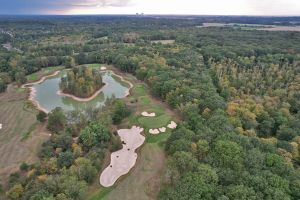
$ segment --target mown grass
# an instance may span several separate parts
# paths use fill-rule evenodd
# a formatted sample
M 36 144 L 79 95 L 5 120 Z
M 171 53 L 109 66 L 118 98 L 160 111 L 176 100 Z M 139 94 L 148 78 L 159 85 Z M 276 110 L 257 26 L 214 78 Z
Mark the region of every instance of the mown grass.
M 94 193 L 90 198 L 87 199 L 90 200 L 103 200 L 105 196 L 109 194 L 114 188 L 112 187 L 106 188 L 102 187 Z
M 94 63 L 92 64 L 88 64 L 78 65 L 81 66 L 85 66 L 91 68 L 99 68 L 104 64 Z
M 146 138 L 146 142 L 149 143 L 159 143 L 164 142 L 170 137 L 171 133 L 171 131 L 166 131 L 168 132 L 158 134 L 158 135 L 147 134 Z
M 147 94 L 146 91 L 146 86 L 143 84 L 136 84 L 133 88 L 133 95 L 136 96 L 145 96 Z
M 156 128 L 160 128 L 166 126 L 171 120 L 171 116 L 168 115 L 168 114 L 164 114 L 159 116 L 153 117 L 140 117 L 138 120 L 138 121 L 143 127 L 151 129 Z
M 32 74 L 26 76 L 27 80 L 31 82 L 37 81 L 42 77 L 53 73 L 58 70 L 60 70 L 64 67 L 60 66 L 55 66 L 51 67 L 43 68 L 41 70 Z

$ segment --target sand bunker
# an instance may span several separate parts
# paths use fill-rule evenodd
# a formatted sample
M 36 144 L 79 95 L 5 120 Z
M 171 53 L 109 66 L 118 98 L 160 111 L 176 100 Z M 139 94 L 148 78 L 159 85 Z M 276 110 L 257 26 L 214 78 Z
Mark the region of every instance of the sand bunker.
M 166 132 L 166 128 L 164 127 L 160 128 L 159 127 L 159 131 L 163 133 Z
M 106 70 L 107 70 L 107 68 L 103 66 L 99 69 L 103 71 Z
M 177 124 L 173 121 L 171 121 L 171 122 L 167 127 L 171 129 L 175 129 L 177 126 Z
M 155 135 L 160 133 L 161 132 L 157 129 L 150 129 L 149 132 L 150 134 L 154 134 Z
M 0 124 L 0 131 L 2 128 L 2 124 Z
M 149 117 L 154 117 L 157 115 L 154 113 L 149 113 L 145 111 L 141 113 L 142 116 Z
M 123 147 L 122 149 L 111 154 L 111 161 L 108 167 L 104 169 L 100 176 L 100 184 L 105 187 L 109 187 L 113 185 L 117 180 L 119 178 L 123 175 L 127 174 L 130 170 L 135 164 L 137 159 L 137 153 L 135 153 L 135 150 L 143 144 L 145 140 L 145 137 L 140 133 L 144 130 L 142 128 L 134 126 L 130 129 L 122 129 L 118 130 L 118 134 L 120 137 L 123 143 Z

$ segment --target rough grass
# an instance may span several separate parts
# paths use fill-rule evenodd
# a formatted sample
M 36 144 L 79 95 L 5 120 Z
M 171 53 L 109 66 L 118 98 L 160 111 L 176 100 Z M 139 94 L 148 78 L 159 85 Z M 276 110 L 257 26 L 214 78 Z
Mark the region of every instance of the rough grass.
M 38 148 L 40 144 L 49 137 L 45 134 L 41 134 L 35 131 L 36 115 L 37 111 L 34 110 L 27 106 L 25 102 L 26 96 L 25 92 L 17 92 L 16 88 L 9 86 L 8 91 L 4 93 L 0 94 L 0 124 L 1 122 L 3 127 L 0 131 L 0 180 L 5 180 L 9 174 L 19 168 L 20 162 L 27 162 L 29 163 L 37 160 L 36 153 Z
M 100 200 L 102 199 L 107 195 L 113 190 L 113 187 L 107 188 L 101 187 L 101 188 L 96 191 L 96 192 L 92 194 L 92 196 L 87 199 L 91 200 Z
M 136 96 L 142 96 L 146 95 L 146 86 L 143 84 L 136 84 L 135 86 L 134 84 L 133 91 L 133 95 Z
M 150 200 L 157 199 L 157 196 L 160 189 L 161 175 L 165 169 L 166 162 L 166 158 L 163 150 L 156 144 L 145 144 L 142 149 L 135 167 L 129 174 L 129 175 L 121 179 L 113 189 L 108 188 L 104 189 L 102 188 L 92 195 L 92 197 L 88 200 L 118 200 L 116 199 L 129 200 L 137 199 L 140 200 Z
M 102 66 L 104 65 L 97 63 L 93 63 L 95 64 L 88 64 L 78 65 L 81 66 L 85 66 L 91 68 L 96 68 L 96 69 L 101 67 Z
M 51 74 L 58 70 L 60 70 L 64 67 L 60 66 L 53 66 L 55 67 L 50 67 L 44 68 L 37 72 L 26 76 L 26 77 L 29 82 L 33 82 L 37 81 L 44 76 Z

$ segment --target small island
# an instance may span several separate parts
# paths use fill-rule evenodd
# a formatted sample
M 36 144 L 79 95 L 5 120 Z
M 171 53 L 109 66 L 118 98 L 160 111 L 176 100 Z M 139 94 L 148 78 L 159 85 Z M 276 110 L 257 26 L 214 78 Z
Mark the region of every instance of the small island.
M 68 71 L 66 76 L 62 77 L 59 86 L 62 92 L 66 94 L 70 94 L 80 98 L 86 98 L 90 97 L 95 94 L 98 90 L 102 88 L 103 85 L 101 73 L 98 69 L 92 69 L 84 66 L 82 67 L 75 67 Z

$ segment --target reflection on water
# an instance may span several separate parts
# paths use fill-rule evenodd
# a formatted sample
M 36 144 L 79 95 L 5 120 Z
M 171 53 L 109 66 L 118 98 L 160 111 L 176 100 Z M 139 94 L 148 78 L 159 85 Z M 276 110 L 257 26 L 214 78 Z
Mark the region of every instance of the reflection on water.
M 73 99 L 69 97 L 64 97 L 57 94 L 59 87 L 60 78 L 66 73 L 61 71 L 60 74 L 56 76 L 47 79 L 43 82 L 39 84 L 33 85 L 33 87 L 36 91 L 34 98 L 39 104 L 43 108 L 49 111 L 53 110 L 56 107 L 60 107 L 67 111 L 79 109 L 85 109 L 89 107 L 99 107 L 104 105 L 106 99 L 113 96 L 113 95 L 117 98 L 122 98 L 127 94 L 128 88 L 122 83 L 117 79 L 113 78 L 112 72 L 106 72 L 102 74 L 103 83 L 107 84 L 103 88 L 102 92 L 95 98 L 90 101 L 86 102 L 80 102 Z

